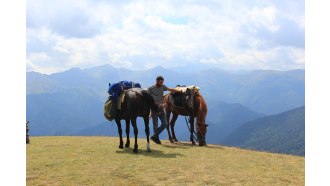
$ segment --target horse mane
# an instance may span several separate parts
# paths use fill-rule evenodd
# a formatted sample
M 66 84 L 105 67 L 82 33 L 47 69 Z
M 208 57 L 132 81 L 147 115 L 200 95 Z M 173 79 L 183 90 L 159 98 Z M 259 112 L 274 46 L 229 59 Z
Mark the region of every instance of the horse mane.
M 197 92 L 196 95 L 196 99 L 198 108 L 197 117 L 197 121 L 198 125 L 200 125 L 204 123 L 205 124 L 206 117 L 207 113 L 208 109 L 207 111 L 207 106 L 205 101 L 203 97 Z

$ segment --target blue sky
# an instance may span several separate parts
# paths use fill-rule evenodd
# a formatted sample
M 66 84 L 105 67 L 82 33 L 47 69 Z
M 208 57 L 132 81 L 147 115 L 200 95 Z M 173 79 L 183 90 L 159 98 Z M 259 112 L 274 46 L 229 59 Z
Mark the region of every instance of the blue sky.
M 301 68 L 305 68 L 305 8 L 303 0 L 292 0 L 288 1 L 280 0 L 269 1 L 265 0 L 213 1 L 209 0 L 201 1 L 186 0 L 158 1 L 94 0 L 69 1 L 61 0 L 28 0 L 27 5 L 27 71 L 36 71 L 47 74 L 65 70 L 75 67 L 86 68 L 106 64 L 133 69 L 148 69 L 159 65 L 169 68 L 184 66 L 191 66 L 203 68 L 210 68 L 214 67 L 229 70 L 272 69 L 285 70 Z

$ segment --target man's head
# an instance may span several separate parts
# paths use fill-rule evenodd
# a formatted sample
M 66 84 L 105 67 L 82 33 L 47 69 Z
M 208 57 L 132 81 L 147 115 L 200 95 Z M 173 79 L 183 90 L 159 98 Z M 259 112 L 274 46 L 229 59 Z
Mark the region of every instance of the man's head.
M 164 82 L 164 78 L 162 76 L 158 76 L 156 79 L 156 85 L 158 86 L 162 86 Z

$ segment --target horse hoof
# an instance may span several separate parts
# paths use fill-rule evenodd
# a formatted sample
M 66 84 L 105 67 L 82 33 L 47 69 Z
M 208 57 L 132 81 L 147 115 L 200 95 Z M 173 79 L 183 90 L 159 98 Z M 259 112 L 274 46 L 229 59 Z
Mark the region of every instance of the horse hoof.
M 127 142 L 125 145 L 125 148 L 129 148 L 130 146 L 129 142 L 128 144 Z
M 124 148 L 123 145 L 119 145 L 119 148 L 122 149 Z
M 196 143 L 194 142 L 192 142 L 192 145 L 196 145 Z
M 147 143 L 147 152 L 151 152 L 150 143 Z
M 174 143 L 175 142 L 171 139 L 169 139 L 170 143 Z
M 134 153 L 138 153 L 138 149 L 134 149 L 133 152 Z
M 180 142 L 176 139 L 174 139 L 174 142 Z

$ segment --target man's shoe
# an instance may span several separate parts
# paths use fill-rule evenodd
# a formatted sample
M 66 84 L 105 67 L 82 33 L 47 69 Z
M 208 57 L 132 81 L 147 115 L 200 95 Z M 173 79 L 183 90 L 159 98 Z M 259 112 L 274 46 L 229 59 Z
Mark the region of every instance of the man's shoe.
M 152 136 L 151 135 L 150 139 L 157 144 L 161 144 L 161 142 L 158 137 Z

